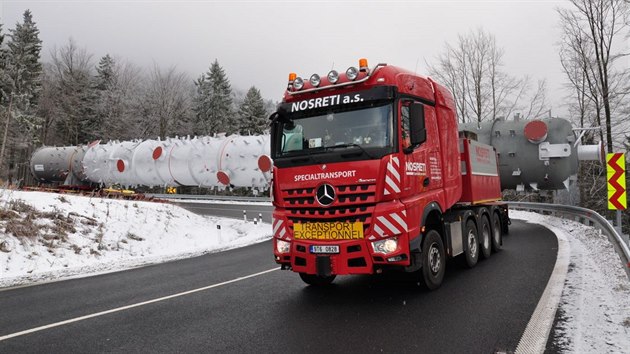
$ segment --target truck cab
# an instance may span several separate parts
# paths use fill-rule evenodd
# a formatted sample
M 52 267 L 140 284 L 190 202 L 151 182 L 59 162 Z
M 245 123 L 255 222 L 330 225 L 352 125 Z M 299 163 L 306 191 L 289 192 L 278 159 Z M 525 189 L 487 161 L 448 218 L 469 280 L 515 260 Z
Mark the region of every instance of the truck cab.
M 423 267 L 422 250 L 428 232 L 433 230 L 432 239 L 441 249 L 431 255 L 425 250 L 425 272 L 433 270 L 435 281 L 441 282 L 446 257 L 452 250 L 442 215 L 460 200 L 462 191 L 460 144 L 452 96 L 445 88 L 431 80 L 397 67 L 381 64 L 370 70 L 362 58 L 357 69 L 350 67 L 344 76 L 333 71 L 324 78 L 314 75 L 306 82 L 292 73 L 283 100 L 271 118 L 271 154 L 274 162 L 272 188 L 274 257 L 283 268 L 298 272 L 307 284 L 328 284 L 338 275 L 378 273 L 388 268 L 410 271 L 416 271 Z

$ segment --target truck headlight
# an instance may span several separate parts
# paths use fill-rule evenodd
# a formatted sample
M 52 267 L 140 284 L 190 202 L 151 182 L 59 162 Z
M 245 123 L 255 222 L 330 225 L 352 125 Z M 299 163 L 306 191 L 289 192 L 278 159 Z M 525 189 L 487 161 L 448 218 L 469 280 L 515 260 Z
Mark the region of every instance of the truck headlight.
M 354 67 L 349 67 L 346 72 L 346 76 L 348 80 L 353 81 L 358 77 L 359 73 L 358 69 Z
M 277 239 L 276 242 L 276 249 L 278 253 L 288 253 L 290 250 L 290 242 L 282 241 L 284 240 Z
M 372 246 L 375 253 L 377 253 L 388 254 L 396 251 L 398 247 L 398 241 L 396 237 L 392 237 L 394 238 L 390 238 L 383 240 L 372 242 Z

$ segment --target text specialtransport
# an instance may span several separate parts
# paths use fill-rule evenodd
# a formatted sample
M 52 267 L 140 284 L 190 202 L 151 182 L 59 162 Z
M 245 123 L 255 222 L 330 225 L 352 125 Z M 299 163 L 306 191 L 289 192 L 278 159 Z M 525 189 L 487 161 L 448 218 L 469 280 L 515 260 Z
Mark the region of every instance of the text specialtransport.
M 294 182 L 309 181 L 313 181 L 329 179 L 346 178 L 356 177 L 356 170 L 347 170 L 345 171 L 341 171 L 325 172 L 306 174 L 294 175 Z

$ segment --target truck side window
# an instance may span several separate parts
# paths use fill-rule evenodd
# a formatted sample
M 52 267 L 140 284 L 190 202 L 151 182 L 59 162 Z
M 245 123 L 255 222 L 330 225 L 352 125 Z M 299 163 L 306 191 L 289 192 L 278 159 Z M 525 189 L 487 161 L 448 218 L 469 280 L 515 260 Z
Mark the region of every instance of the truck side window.
M 410 139 L 410 128 L 409 119 L 410 121 L 409 107 L 412 101 L 402 101 L 401 106 L 402 141 L 402 146 L 404 150 L 411 146 Z

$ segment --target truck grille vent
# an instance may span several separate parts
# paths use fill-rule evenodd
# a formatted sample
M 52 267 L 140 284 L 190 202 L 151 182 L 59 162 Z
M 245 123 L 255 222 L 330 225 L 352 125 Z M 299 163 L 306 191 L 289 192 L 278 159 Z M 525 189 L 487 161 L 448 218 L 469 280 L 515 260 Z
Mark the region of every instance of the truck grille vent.
M 282 191 L 282 197 L 287 203 L 286 207 L 290 223 L 289 228 L 293 223 L 300 222 L 351 222 L 362 221 L 366 235 L 372 221 L 372 216 L 376 201 L 376 184 L 364 185 L 347 185 L 335 187 L 336 196 L 336 200 L 332 206 L 324 208 L 315 200 L 315 188 L 307 188 L 287 190 Z

